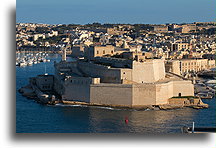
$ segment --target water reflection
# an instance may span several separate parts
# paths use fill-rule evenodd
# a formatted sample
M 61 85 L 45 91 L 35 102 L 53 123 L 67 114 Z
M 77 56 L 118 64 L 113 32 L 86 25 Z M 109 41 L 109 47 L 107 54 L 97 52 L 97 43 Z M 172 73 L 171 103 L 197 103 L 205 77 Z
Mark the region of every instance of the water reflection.
M 195 112 L 191 109 L 178 110 L 162 111 L 152 111 L 154 110 L 146 111 L 122 110 L 107 110 L 95 109 L 89 108 L 90 114 L 90 127 L 92 127 L 91 131 L 96 132 L 122 132 L 143 133 L 149 134 L 156 133 L 178 132 L 181 132 L 180 129 L 183 126 L 189 124 L 192 122 L 191 118 Z M 129 121 L 128 124 L 125 124 L 125 117 L 128 117 Z

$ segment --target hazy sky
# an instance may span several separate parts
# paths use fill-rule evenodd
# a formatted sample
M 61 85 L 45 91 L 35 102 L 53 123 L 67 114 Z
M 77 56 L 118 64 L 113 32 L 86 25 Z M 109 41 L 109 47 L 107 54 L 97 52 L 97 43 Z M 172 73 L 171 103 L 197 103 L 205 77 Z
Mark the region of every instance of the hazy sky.
M 131 24 L 140 23 L 153 23 L 157 24 L 164 23 L 177 23 L 190 22 L 201 21 L 199 22 L 208 21 L 215 21 L 216 13 L 216 4 L 215 0 L 16 0 L 16 12 L 17 22 L 30 23 L 30 22 L 35 23 L 62 24 L 84 24 L 96 22 L 105 23 L 133 23 Z

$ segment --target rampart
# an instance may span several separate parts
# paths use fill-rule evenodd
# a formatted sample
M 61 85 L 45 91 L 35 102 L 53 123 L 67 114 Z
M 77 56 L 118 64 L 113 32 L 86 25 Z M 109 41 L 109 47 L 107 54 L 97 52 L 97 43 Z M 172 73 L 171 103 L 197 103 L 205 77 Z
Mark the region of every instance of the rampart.
M 129 84 L 117 84 L 103 83 L 99 83 L 99 79 L 95 79 L 95 83 L 89 83 L 92 79 L 79 79 L 81 80 L 75 79 L 69 79 L 65 85 L 66 89 L 63 95 L 63 100 L 70 101 L 76 101 L 85 102 L 104 105 L 110 105 L 127 106 L 131 107 L 151 105 L 159 105 L 168 104 L 168 100 L 174 96 L 193 96 L 193 84 L 189 81 L 171 81 L 163 83 L 159 83 Z

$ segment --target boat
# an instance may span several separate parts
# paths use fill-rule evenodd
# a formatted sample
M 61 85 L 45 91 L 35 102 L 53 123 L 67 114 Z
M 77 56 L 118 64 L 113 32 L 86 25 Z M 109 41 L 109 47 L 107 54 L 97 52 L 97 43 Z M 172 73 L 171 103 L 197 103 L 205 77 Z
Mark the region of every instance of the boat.
M 33 64 L 34 63 L 30 60 L 31 61 L 27 61 L 27 64 L 28 66 L 32 66 Z
M 202 99 L 212 99 L 213 98 L 213 94 L 209 92 L 207 93 L 205 93 L 201 92 L 196 95 L 196 96 L 200 97 Z
M 21 57 L 20 57 L 19 53 L 17 56 L 18 56 L 16 59 L 16 66 L 21 66 L 19 67 L 28 66 L 33 66 L 31 65 L 36 64 L 42 62 L 50 62 L 50 59 L 47 59 L 47 55 L 49 54 L 39 53 L 34 54 L 36 55 L 28 53 Z
M 192 127 L 189 127 L 185 126 L 181 128 L 183 134 L 184 133 L 216 133 L 216 127 L 195 127 L 194 125 L 194 121 Z
M 182 129 L 182 133 L 216 133 L 216 128 L 212 127 L 198 127 L 192 128 L 194 127 L 188 127 L 184 126 Z
M 27 63 L 25 61 L 21 61 L 19 64 L 20 68 L 21 67 L 27 66 Z

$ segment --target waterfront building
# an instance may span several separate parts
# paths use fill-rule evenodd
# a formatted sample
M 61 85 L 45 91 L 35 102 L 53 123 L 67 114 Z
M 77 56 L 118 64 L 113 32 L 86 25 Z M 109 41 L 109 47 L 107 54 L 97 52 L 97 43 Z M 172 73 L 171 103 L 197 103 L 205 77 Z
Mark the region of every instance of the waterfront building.
M 205 70 L 210 69 L 215 67 L 215 60 L 201 59 L 182 59 L 178 60 L 170 60 L 166 61 L 165 65 L 166 69 L 167 72 L 171 72 L 180 75 L 184 75 L 191 72 L 196 73 Z
M 91 61 L 83 60 L 78 60 L 73 62 L 69 62 L 63 61 L 59 63 L 55 63 L 54 90 L 61 96 L 63 101 L 76 101 L 102 105 L 125 106 L 133 107 L 151 105 L 155 105 L 168 104 L 170 98 L 177 96 L 194 96 L 194 86 L 190 80 L 186 80 L 179 76 L 171 73 L 165 73 L 164 59 L 147 59 L 143 61 L 131 60 L 115 58 L 105 57 L 91 57 Z

